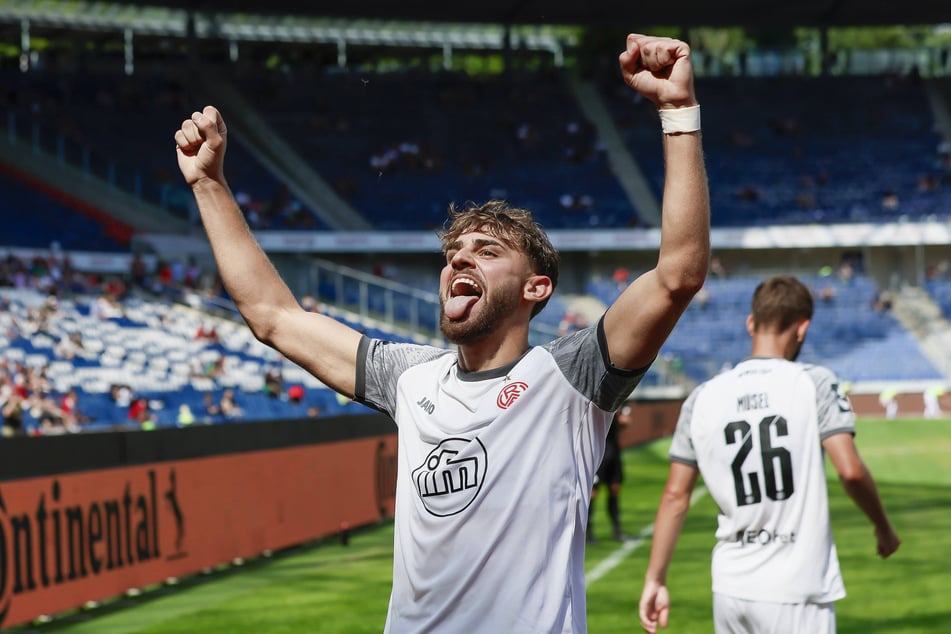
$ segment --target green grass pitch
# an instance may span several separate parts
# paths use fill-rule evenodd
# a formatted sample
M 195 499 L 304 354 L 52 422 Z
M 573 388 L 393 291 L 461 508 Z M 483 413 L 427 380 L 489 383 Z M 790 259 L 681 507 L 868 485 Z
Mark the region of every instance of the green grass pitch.
M 331 539 L 206 575 L 199 575 L 172 586 L 157 587 L 133 599 L 124 598 L 19 630 L 42 632 L 150 634 L 209 632 L 290 634 L 382 632 L 390 585 L 393 527 L 387 523 L 353 533 L 347 547 Z M 933 633 L 951 625 L 951 575 L 946 564 L 951 542 L 951 420 L 866 420 L 858 421 L 857 445 L 876 479 L 886 507 L 904 543 L 889 561 L 877 558 L 872 527 L 842 490 L 830 469 L 829 481 L 833 526 L 848 596 L 837 604 L 839 633 Z M 588 548 L 588 584 L 588 624 L 592 634 L 640 631 L 635 611 L 649 550 L 649 539 L 618 556 L 619 544 L 609 539 L 605 495 L 596 500 L 595 532 L 603 538 Z M 702 496 L 691 509 L 669 573 L 672 608 L 669 632 L 712 632 L 709 560 L 717 511 L 709 496 Z M 622 507 L 624 529 L 635 535 L 651 524 L 667 471 L 666 451 L 670 441 L 664 440 L 626 451 Z M 604 563 L 620 560 L 613 568 Z

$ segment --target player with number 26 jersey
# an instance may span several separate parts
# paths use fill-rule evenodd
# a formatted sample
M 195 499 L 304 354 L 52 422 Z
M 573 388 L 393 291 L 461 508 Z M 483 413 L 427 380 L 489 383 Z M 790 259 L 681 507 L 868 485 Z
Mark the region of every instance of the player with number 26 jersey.
M 746 600 L 782 603 L 825 603 L 846 596 L 830 527 L 822 440 L 837 433 L 854 433 L 854 416 L 847 398 L 840 394 L 835 376 L 826 368 L 782 359 L 752 357 L 695 388 L 683 405 L 670 450 L 670 460 L 698 467 L 711 494 L 720 510 L 712 561 L 713 592 Z

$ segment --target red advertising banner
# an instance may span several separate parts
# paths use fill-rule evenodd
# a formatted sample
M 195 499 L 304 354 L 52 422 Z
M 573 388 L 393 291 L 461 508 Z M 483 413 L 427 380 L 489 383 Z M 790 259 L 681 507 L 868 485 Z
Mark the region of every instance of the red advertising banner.
M 0 482 L 0 627 L 6 627 L 121 594 L 128 590 L 191 574 L 239 557 L 248 558 L 339 532 L 342 527 L 364 525 L 392 515 L 395 493 L 396 435 L 250 452 Z

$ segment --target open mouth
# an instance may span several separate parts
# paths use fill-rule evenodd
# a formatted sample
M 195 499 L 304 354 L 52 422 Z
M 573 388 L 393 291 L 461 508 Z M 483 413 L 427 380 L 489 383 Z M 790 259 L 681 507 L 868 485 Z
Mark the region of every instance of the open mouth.
M 472 305 L 473 305 L 483 296 L 483 290 L 479 284 L 472 278 L 467 276 L 459 276 L 450 282 L 449 295 L 444 304 L 444 312 L 449 319 L 456 320 L 461 319 L 466 316 Z

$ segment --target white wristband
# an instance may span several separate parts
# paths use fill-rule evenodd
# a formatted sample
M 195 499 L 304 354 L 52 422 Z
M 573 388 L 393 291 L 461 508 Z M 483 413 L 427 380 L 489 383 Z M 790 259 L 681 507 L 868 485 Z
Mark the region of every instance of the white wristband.
M 669 109 L 658 109 L 664 135 L 665 134 L 671 134 L 695 132 L 701 129 L 700 105 L 686 107 Z

